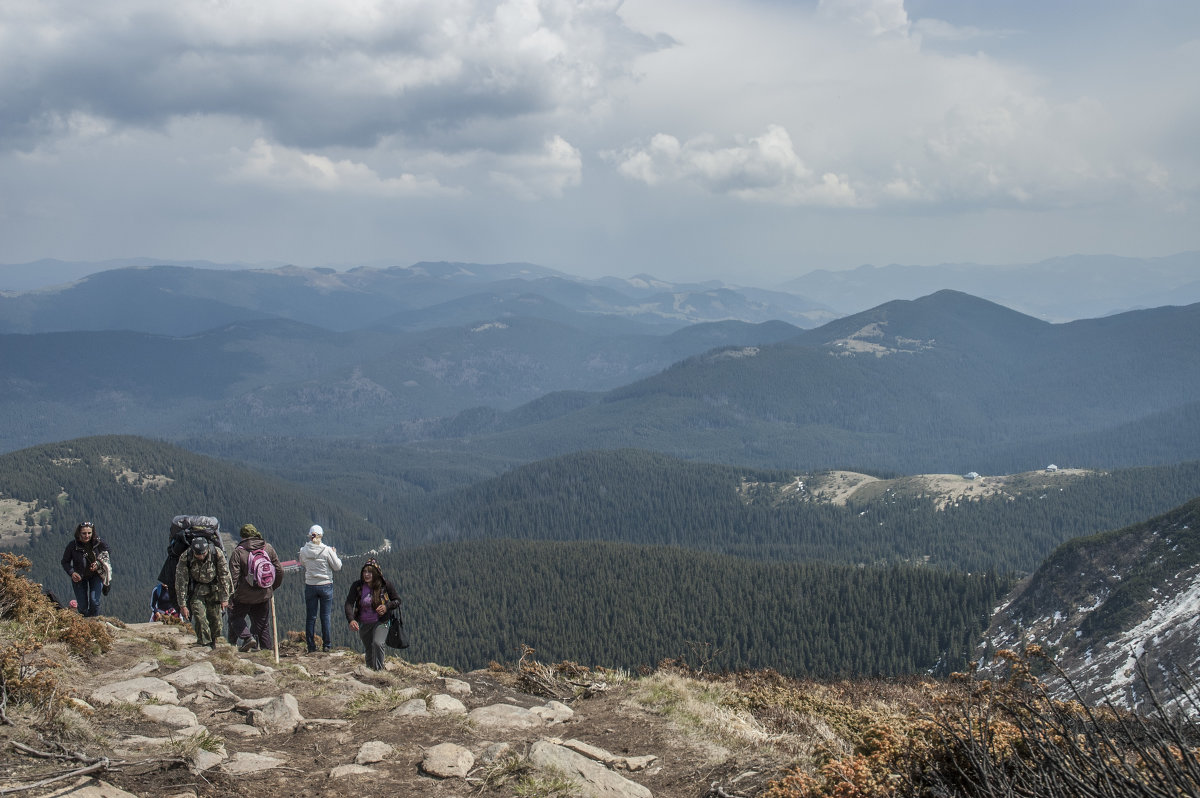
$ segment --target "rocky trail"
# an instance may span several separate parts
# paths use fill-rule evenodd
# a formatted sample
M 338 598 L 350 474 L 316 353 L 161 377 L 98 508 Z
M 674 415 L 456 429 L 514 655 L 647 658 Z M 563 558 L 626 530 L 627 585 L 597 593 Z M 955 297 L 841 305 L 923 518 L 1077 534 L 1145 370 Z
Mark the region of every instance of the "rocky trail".
M 384 672 L 369 671 L 356 651 L 307 654 L 294 640 L 283 645 L 279 664 L 267 651 L 243 653 L 222 642 L 214 649 L 196 646 L 189 628 L 146 622 L 112 629 L 116 642 L 110 651 L 91 662 L 69 658 L 59 675 L 73 690 L 60 722 L 64 732 L 53 740 L 20 725 L 1 727 L 0 794 L 86 798 L 238 796 L 301 797 L 352 794 L 443 796 L 592 796 L 607 798 L 708 795 L 713 781 L 736 782 L 737 770 L 728 759 L 717 766 L 701 745 L 673 732 L 671 724 L 628 697 L 618 673 L 609 682 L 589 670 L 585 681 L 556 679 L 545 665 L 544 691 L 537 689 L 536 669 L 493 669 L 460 674 L 433 664 L 415 664 L 390 656 Z

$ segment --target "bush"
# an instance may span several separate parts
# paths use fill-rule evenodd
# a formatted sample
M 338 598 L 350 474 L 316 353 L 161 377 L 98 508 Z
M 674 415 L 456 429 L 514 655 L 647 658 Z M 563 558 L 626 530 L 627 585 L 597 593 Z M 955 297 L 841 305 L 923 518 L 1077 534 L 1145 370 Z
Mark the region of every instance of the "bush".
M 0 553 L 0 645 L 0 720 L 6 721 L 5 709 L 10 701 L 29 704 L 49 719 L 60 709 L 67 692 L 54 676 L 59 664 L 42 650 L 48 643 L 63 643 L 76 655 L 88 658 L 111 649 L 113 638 L 104 623 L 97 620 L 84 618 L 75 612 L 59 608 L 42 592 L 41 587 L 21 575 L 31 566 L 28 559 L 9 553 Z

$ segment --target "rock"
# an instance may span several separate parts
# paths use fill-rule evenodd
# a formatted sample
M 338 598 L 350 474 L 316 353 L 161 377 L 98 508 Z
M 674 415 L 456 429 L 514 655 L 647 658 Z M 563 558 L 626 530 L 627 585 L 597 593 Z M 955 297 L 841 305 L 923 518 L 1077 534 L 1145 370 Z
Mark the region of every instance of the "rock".
M 619 758 L 615 764 L 616 767 L 632 771 L 637 771 L 644 770 L 657 761 L 658 757 L 654 755 L 645 755 L 636 757 L 625 757 Z
M 405 702 L 389 713 L 391 717 L 395 718 L 404 717 L 427 717 L 431 714 L 428 709 L 424 699 L 415 698 Z
M 235 710 L 245 712 L 251 710 L 262 708 L 274 700 L 274 697 L 269 696 L 265 697 L 252 699 L 242 699 L 238 701 L 234 708 Z
M 151 677 L 141 677 L 102 686 L 93 691 L 90 697 L 92 704 L 139 703 L 151 699 L 163 704 L 178 704 L 178 696 L 175 688 L 162 679 Z
M 378 688 L 366 684 L 351 676 L 346 676 L 338 681 L 338 685 L 342 692 L 351 692 L 356 693 L 369 692 Z
M 465 705 L 457 699 L 451 696 L 443 694 L 437 694 L 430 697 L 428 701 L 428 710 L 433 714 L 439 715 L 458 714 L 466 714 L 467 711 Z
M 223 745 L 216 752 L 199 749 L 192 755 L 191 770 L 195 773 L 199 773 L 218 766 L 227 759 L 228 755 Z
M 213 698 L 231 699 L 237 701 L 241 700 L 230 688 L 220 682 L 213 682 L 204 685 L 204 694 Z
M 94 707 L 81 699 L 69 695 L 66 699 L 66 703 L 75 710 L 86 715 L 94 713 Z
M 465 778 L 474 765 L 475 757 L 468 749 L 453 743 L 443 743 L 426 749 L 420 766 L 423 771 L 431 775 L 441 778 Z
M 231 758 L 220 765 L 220 771 L 230 775 L 239 775 L 257 772 L 285 765 L 287 760 L 282 756 L 278 757 L 263 753 L 237 752 Z
M 543 769 L 555 769 L 580 782 L 583 796 L 587 798 L 651 798 L 651 792 L 645 787 L 625 778 L 593 760 L 565 747 L 542 739 L 533 745 L 529 759 L 537 767 Z
M 439 682 L 446 693 L 456 696 L 463 696 L 470 695 L 472 689 L 469 683 L 459 680 L 447 677 L 442 677 Z
M 273 698 L 259 709 L 251 710 L 249 714 L 251 724 L 267 733 L 292 733 L 305 720 L 299 711 L 297 700 L 293 695 L 286 693 L 280 696 Z
M 83 777 L 71 784 L 62 786 L 52 792 L 41 794 L 47 798 L 58 798 L 59 796 L 73 798 L 139 798 L 137 796 L 105 782 L 87 777 Z
M 208 684 L 221 681 L 212 664 L 206 660 L 186 667 L 163 677 L 163 679 L 178 688 L 185 688 L 203 684 Z
M 530 711 L 544 720 L 546 723 L 551 724 L 563 723 L 573 717 L 574 711 L 566 705 L 557 701 L 549 701 L 545 706 L 532 708 Z
M 180 706 L 148 704 L 141 706 L 141 713 L 146 717 L 156 722 L 166 725 L 179 728 L 195 726 L 199 723 L 197 717 L 192 711 Z
M 395 753 L 395 749 L 389 744 L 381 741 L 370 741 L 365 743 L 361 746 L 355 759 L 355 763 L 359 765 L 364 765 L 371 764 L 382 761 Z
M 496 704 L 478 708 L 470 712 L 468 716 L 471 721 L 481 727 L 513 729 L 520 730 L 541 727 L 545 722 L 542 718 L 525 708 L 507 704 Z
M 488 746 L 481 755 L 480 758 L 484 763 L 491 764 L 501 759 L 514 753 L 514 747 L 509 743 L 505 742 L 503 743 L 494 743 Z
M 348 778 L 357 776 L 372 775 L 377 773 L 376 769 L 357 764 L 345 764 L 333 768 L 330 772 L 329 777 L 333 779 Z
M 122 674 L 128 678 L 133 678 L 145 675 L 159 670 L 160 666 L 158 661 L 148 660 L 139 663 L 125 670 Z

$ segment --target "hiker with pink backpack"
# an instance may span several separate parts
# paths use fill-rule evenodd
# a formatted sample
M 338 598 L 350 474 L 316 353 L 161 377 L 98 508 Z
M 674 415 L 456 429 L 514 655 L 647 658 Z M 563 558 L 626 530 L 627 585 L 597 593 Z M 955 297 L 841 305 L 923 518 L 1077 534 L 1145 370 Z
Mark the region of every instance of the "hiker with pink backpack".
M 253 524 L 244 524 L 240 529 L 240 541 L 231 554 L 229 560 L 229 570 L 234 589 L 230 599 L 228 619 L 228 641 L 243 651 L 256 648 L 271 649 L 274 645 L 271 626 L 271 600 L 274 592 L 282 583 L 283 573 L 276 551 L 262 536 Z M 249 619 L 250 636 L 239 643 Z

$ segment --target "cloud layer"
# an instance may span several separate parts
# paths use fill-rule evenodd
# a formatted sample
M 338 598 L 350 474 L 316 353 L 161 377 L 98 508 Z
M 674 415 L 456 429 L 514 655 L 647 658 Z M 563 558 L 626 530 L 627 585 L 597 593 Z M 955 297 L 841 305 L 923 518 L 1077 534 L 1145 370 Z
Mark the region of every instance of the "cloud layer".
M 899 230 L 896 220 L 916 213 L 912 236 L 986 214 L 1023 214 L 1040 247 L 1028 256 L 1086 251 L 1086 242 L 1053 235 L 1032 215 L 1060 213 L 1077 240 L 1082 219 L 1166 217 L 1181 221 L 1106 236 L 1114 244 L 1171 238 L 1168 249 L 1200 246 L 1181 218 L 1194 215 L 1200 172 L 1194 142 L 1200 120 L 1200 64 L 1199 13 L 1182 7 L 1171 20 L 1149 20 L 1121 4 L 1097 2 L 1091 24 L 1070 26 L 1033 4 L 1012 4 L 1011 18 L 971 17 L 971 7 L 926 1 L 917 16 L 899 0 L 822 0 L 813 4 L 752 0 L 288 0 L 107 0 L 40 0 L 0 4 L 0 180 L 9 187 L 0 203 L 0 260 L 145 254 L 151 247 L 170 257 L 268 257 L 272 246 L 251 231 L 284 229 L 280 205 L 297 215 L 299 225 L 357 238 L 349 257 L 388 257 L 409 223 L 407 252 L 427 257 L 548 259 L 562 267 L 597 265 L 599 243 L 616 259 L 669 249 L 658 237 L 674 235 L 686 213 L 711 235 L 729 241 L 762 240 L 766 260 L 801 251 L 783 239 L 819 214 L 834 214 L 833 230 Z M 339 260 L 337 242 L 288 246 L 275 241 L 277 259 Z M 202 222 L 180 214 L 208 201 L 216 251 L 195 251 Z M 275 203 L 259 225 L 222 226 L 222 215 Z M 121 221 L 136 213 L 160 214 L 158 241 Z M 82 216 L 99 195 L 115 207 L 63 231 L 63 217 Z M 990 260 L 1006 256 L 982 243 L 974 254 L 947 247 L 942 256 Z M 893 261 L 931 256 L 924 245 L 905 248 L 901 235 Z M 846 264 L 879 256 L 869 248 L 845 248 Z M 182 194 L 190 199 L 152 203 L 146 196 Z M 1028 31 L 1062 31 L 1060 43 Z M 835 260 L 836 241 L 817 247 Z M 350 214 L 354 229 L 330 221 Z

